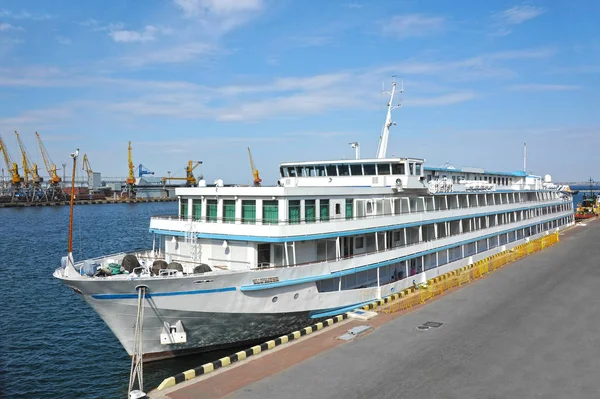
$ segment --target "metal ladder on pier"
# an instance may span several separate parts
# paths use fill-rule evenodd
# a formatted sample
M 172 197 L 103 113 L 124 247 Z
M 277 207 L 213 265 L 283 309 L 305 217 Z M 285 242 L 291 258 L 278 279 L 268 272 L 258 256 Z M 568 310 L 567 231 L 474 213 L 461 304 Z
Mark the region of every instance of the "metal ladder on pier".
M 137 399 L 147 397 L 143 390 L 143 329 L 144 307 L 144 302 L 147 293 L 148 287 L 144 286 L 137 286 L 136 289 L 138 293 L 138 301 L 135 329 L 134 347 L 130 372 L 130 378 L 128 391 L 129 393 L 129 399 Z M 136 378 L 138 383 L 138 390 L 133 390 Z

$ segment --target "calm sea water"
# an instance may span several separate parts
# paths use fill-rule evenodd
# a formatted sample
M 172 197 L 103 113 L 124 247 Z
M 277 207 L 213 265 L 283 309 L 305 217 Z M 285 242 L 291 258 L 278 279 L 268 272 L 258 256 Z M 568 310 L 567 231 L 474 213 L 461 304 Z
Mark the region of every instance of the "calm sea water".
M 60 263 L 60 259 L 67 251 L 68 208 L 64 207 L 21 208 L 0 209 L 0 282 L 1 292 L 0 315 L 0 398 L 126 398 L 129 379 L 130 359 L 111 331 L 82 299 L 51 276 Z M 148 231 L 150 215 L 177 213 L 176 203 L 134 204 L 75 206 L 74 253 L 76 260 L 142 247 L 151 247 L 152 237 Z M 191 356 L 145 365 L 144 374 L 146 391 L 156 386 L 166 377 L 213 360 L 235 351 L 231 349 L 202 356 Z

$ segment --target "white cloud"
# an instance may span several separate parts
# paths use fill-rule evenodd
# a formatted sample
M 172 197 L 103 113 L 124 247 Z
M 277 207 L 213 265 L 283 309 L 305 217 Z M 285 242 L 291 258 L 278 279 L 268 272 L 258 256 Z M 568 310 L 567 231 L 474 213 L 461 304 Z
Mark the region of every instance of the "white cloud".
M 513 26 L 518 25 L 535 18 L 541 15 L 545 12 L 545 8 L 526 5 L 519 5 L 494 14 L 492 15 L 495 22 L 493 25 L 495 30 L 494 34 L 498 36 L 504 36 L 510 34 Z
M 534 92 L 541 91 L 566 91 L 577 90 L 582 87 L 575 85 L 548 84 L 523 84 L 519 85 L 508 86 L 508 90 L 525 91 L 530 91 Z
M 48 20 L 53 18 L 53 16 L 49 14 L 41 14 L 31 13 L 27 11 L 23 10 L 18 12 L 14 12 L 6 9 L 0 9 L 0 17 L 2 17 L 20 20 L 30 20 L 39 21 Z
M 421 14 L 396 15 L 382 25 L 382 31 L 384 35 L 391 36 L 400 39 L 411 37 L 427 36 L 438 32 L 443 29 L 445 22 L 445 18 L 439 17 L 425 16 Z
M 151 25 L 147 25 L 140 31 L 128 30 L 122 29 L 120 25 L 114 25 L 109 28 L 109 36 L 116 42 L 123 42 L 127 43 L 138 42 L 145 42 L 155 40 L 157 35 L 160 34 L 170 33 L 170 30 L 161 28 Z
M 5 32 L 17 30 L 20 30 L 23 29 L 12 25 L 8 23 L 0 23 L 0 32 Z
M 262 9 L 263 4 L 262 0 L 174 0 L 174 2 L 184 13 L 188 17 L 200 16 L 209 13 L 223 15 L 228 15 L 242 12 L 255 11 Z
M 439 96 L 424 98 L 415 98 L 413 99 L 409 98 L 404 102 L 408 106 L 442 106 L 455 104 L 464 102 L 469 101 L 478 97 L 477 93 L 468 91 L 466 92 L 459 92 L 446 94 Z
M 217 54 L 220 51 L 214 45 L 206 43 L 187 43 L 185 44 L 177 44 L 170 46 L 166 46 L 150 51 L 146 51 L 142 53 L 131 54 L 120 58 L 120 61 L 126 66 L 137 68 L 147 66 L 153 64 L 172 64 L 188 62 L 193 60 L 202 55 L 204 56 Z

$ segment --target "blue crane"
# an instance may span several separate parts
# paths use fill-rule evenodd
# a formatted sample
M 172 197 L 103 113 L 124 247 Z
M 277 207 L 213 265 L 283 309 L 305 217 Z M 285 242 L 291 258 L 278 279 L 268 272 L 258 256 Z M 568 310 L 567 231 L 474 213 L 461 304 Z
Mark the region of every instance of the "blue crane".
M 142 177 L 144 175 L 154 175 L 154 172 L 148 170 L 148 168 L 141 164 L 139 164 L 138 169 L 138 177 Z

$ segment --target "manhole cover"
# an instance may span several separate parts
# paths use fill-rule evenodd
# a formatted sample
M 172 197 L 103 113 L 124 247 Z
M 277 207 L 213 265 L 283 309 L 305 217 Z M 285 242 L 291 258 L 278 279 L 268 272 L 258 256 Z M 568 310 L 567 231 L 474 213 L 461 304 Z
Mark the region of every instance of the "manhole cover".
M 427 321 L 429 322 L 424 323 L 423 326 L 431 327 L 433 328 L 437 328 L 443 325 L 443 323 L 439 322 Z
M 423 330 L 427 330 L 431 327 L 425 325 L 421 325 L 417 327 L 418 329 Z

